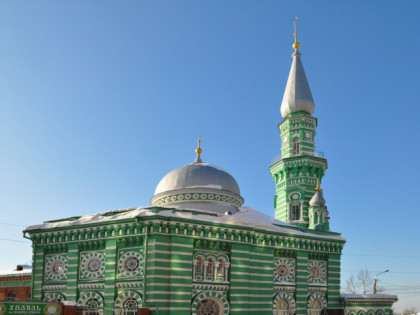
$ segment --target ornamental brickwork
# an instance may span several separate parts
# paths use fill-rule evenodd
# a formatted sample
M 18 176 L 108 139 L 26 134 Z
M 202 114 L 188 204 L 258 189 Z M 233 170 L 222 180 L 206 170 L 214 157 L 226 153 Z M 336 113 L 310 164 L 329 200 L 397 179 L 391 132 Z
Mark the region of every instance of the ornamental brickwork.
M 283 307 L 287 304 L 290 313 L 305 314 L 309 297 L 320 297 L 320 303 L 327 303 L 328 307 L 339 307 L 339 281 L 341 251 L 344 244 L 343 240 L 301 235 L 295 236 L 265 231 L 251 226 L 245 227 L 212 224 L 199 221 L 165 217 L 164 213 L 156 211 L 162 215 L 154 218 L 135 218 L 122 222 L 118 220 L 100 224 L 34 231 L 29 234 L 34 244 L 34 299 L 41 301 L 73 301 L 106 314 L 135 307 L 148 307 L 154 311 L 158 305 L 160 314 L 203 314 L 204 310 L 214 309 L 227 314 L 250 314 L 258 310 L 263 314 L 272 314 L 273 307 Z

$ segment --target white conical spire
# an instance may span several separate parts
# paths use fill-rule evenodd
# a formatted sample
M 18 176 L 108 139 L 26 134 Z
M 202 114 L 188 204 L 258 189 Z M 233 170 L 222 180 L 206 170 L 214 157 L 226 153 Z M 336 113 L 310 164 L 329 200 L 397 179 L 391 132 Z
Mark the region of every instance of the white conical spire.
M 290 72 L 281 106 L 281 115 L 285 118 L 289 114 L 295 112 L 302 111 L 307 112 L 311 115 L 314 111 L 314 103 L 310 89 L 304 70 L 302 63 L 300 59 L 301 54 L 297 50 L 293 55 L 293 60 Z
M 281 106 L 281 114 L 284 118 L 291 113 L 302 111 L 312 114 L 314 111 L 314 102 L 312 96 L 302 63 L 300 59 L 301 55 L 298 49 L 300 45 L 297 41 L 296 23 L 297 17 L 295 18 L 295 41 L 293 45 L 295 52 L 292 56 L 293 60 L 287 83 Z

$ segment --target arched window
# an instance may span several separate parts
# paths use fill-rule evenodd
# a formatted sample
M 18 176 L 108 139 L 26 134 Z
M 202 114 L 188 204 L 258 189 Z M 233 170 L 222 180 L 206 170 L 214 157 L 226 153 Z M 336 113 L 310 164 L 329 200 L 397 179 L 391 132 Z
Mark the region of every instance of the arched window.
M 310 310 L 309 308 L 310 314 L 311 315 L 320 315 L 321 313 L 321 302 L 317 299 L 313 299 L 310 304 Z
M 138 308 L 139 308 L 137 300 L 134 298 L 129 298 L 125 300 L 123 304 L 123 308 L 122 315 L 137 315 L 138 313 Z
M 100 303 L 98 299 L 94 298 L 89 298 L 85 303 L 86 307 L 87 305 L 87 309 L 84 313 L 84 315 L 100 315 L 99 309 Z
M 298 142 L 293 142 L 292 147 L 292 151 L 293 155 L 299 155 L 300 151 L 300 146 Z M 294 141 L 297 141 L 297 139 L 294 139 Z
M 196 314 L 199 315 L 216 315 L 220 314 L 220 309 L 219 305 L 215 300 L 211 299 L 202 299 L 197 305 L 196 310 Z
M 204 258 L 202 256 L 198 256 L 197 258 L 196 271 L 195 269 L 196 274 L 197 274 L 201 275 L 203 272 L 203 266 Z
M 299 220 L 300 218 L 300 209 L 299 205 L 292 205 L 291 208 L 291 219 L 292 221 Z
M 317 211 L 314 213 L 314 224 L 319 224 L 319 215 Z
M 197 256 L 196 259 L 195 271 L 195 275 L 194 275 L 196 280 L 203 280 L 204 257 L 202 256 Z
M 277 301 L 276 306 L 276 311 L 275 309 L 274 315 L 288 315 L 289 313 L 289 303 L 283 298 L 281 298 Z
M 213 280 L 214 261 L 214 259 L 213 257 L 209 257 L 207 260 L 208 264 L 206 268 L 206 280 Z
M 15 291 L 10 291 L 12 292 L 9 292 L 7 296 L 7 300 L 16 300 L 16 296 L 17 296 Z
M 219 258 L 218 260 L 217 273 L 217 280 L 222 281 L 224 281 L 225 273 L 225 260 L 223 258 Z

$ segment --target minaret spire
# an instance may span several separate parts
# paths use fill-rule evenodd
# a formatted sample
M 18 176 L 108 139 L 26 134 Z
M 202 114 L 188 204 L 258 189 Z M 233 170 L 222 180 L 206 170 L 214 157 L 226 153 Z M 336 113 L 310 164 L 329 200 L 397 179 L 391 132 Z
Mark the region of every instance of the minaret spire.
M 293 45 L 293 47 L 295 50 L 297 52 L 300 46 L 300 44 L 297 40 L 296 21 L 297 23 L 298 18 L 299 17 L 295 16 L 294 25 L 294 33 L 295 41 Z
M 293 60 L 280 110 L 284 119 L 289 114 L 302 111 L 312 115 L 314 111 L 314 103 L 310 89 L 303 66 L 300 58 L 302 54 L 298 51 L 300 44 L 297 40 L 297 36 L 296 25 L 297 17 L 295 17 L 294 24 L 294 36 L 295 40 L 293 46 L 295 50 L 292 56 Z

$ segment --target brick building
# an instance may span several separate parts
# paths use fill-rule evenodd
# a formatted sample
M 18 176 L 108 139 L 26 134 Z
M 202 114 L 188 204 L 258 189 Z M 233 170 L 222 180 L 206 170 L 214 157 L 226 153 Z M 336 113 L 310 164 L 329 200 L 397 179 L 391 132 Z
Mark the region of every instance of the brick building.
M 18 265 L 16 269 L 0 271 L 0 300 L 9 300 L 26 301 L 30 299 L 31 295 L 32 268 L 30 265 Z

